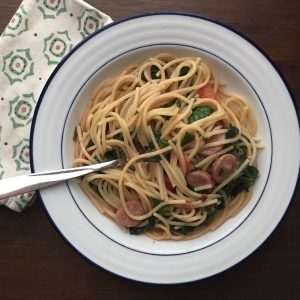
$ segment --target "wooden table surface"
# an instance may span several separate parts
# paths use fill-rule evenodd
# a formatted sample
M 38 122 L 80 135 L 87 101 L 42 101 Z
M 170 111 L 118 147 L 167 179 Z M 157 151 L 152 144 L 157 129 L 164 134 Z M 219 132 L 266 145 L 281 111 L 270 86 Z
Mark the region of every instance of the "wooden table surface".
M 161 299 L 178 299 L 195 297 L 202 299 L 300 299 L 299 283 L 300 279 L 300 195 L 299 187 L 283 220 L 272 235 L 256 252 L 236 266 L 212 278 L 188 284 L 169 286 L 160 286 L 137 283 L 117 277 L 90 264 L 73 251 L 62 239 L 50 223 L 39 202 L 19 215 L 4 207 L 0 207 L 0 299 Z M 103 1 L 89 0 L 89 3 L 111 16 L 115 20 L 134 14 L 156 11 L 181 11 L 204 15 L 229 25 L 246 35 L 263 49 L 277 65 L 287 79 L 299 106 L 300 96 L 300 1 L 296 0 L 222 0 L 193 0 L 175 1 L 135 0 Z M 0 12 L 0 29 L 3 30 L 20 3 L 20 0 L 2 0 Z

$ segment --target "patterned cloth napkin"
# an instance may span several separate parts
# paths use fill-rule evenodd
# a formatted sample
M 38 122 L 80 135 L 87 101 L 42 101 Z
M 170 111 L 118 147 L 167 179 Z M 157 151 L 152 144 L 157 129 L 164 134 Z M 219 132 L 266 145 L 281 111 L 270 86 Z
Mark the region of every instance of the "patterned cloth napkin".
M 29 151 L 29 138 L 31 122 L 35 107 L 43 87 L 53 70 L 64 56 L 80 41 L 98 29 L 111 22 L 111 18 L 81 0 L 24 0 L 0 37 L 0 168 L 0 179 L 25 174 L 30 172 Z M 15 197 L 5 200 L 0 200 L 0 205 L 3 204 L 16 211 L 21 212 L 34 201 L 34 193 L 29 193 Z

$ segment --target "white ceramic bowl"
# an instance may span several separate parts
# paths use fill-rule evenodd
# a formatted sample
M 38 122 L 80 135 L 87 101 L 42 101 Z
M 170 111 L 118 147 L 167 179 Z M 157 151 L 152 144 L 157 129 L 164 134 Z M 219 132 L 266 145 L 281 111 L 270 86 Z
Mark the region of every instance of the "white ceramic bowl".
M 283 216 L 290 201 L 297 181 L 299 166 L 299 130 L 297 117 L 291 96 L 285 83 L 268 58 L 247 39 L 226 26 L 202 17 L 176 13 L 163 13 L 138 16 L 114 23 L 91 36 L 76 47 L 62 62 L 54 72 L 44 88 L 34 116 L 31 137 L 31 152 L 32 172 L 70 167 L 72 165 L 73 143 L 72 139 L 75 125 L 79 122 L 81 115 L 94 88 L 98 82 L 114 75 L 131 63 L 141 62 L 146 58 L 165 51 L 171 52 L 181 55 L 199 55 L 215 69 L 217 74 L 227 83 L 228 90 L 237 92 L 248 98 L 255 112 L 258 123 L 258 134 L 265 145 L 265 149 L 259 152 L 258 161 L 260 176 L 253 188 L 253 197 L 243 211 L 216 230 L 192 241 L 166 241 L 156 242 L 144 236 L 132 236 L 122 231 L 116 224 L 106 217 L 101 215 L 81 190 L 76 180 L 40 191 L 40 195 L 45 209 L 51 219 L 66 241 L 70 243 L 79 253 L 98 266 L 121 276 L 135 280 L 154 283 L 175 283 L 193 281 L 216 274 L 234 265 L 249 255 L 269 236 Z

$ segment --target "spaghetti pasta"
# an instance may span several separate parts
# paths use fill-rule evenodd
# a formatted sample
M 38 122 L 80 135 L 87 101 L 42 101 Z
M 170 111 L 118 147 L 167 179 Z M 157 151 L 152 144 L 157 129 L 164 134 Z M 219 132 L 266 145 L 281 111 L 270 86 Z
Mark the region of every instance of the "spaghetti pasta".
M 82 189 L 99 210 L 115 221 L 123 228 L 127 228 L 131 234 L 145 234 L 156 240 L 172 240 L 193 239 L 219 227 L 230 217 L 236 215 L 248 202 L 251 188 L 259 173 L 255 166 L 257 150 L 261 144 L 256 136 L 257 125 L 252 108 L 240 95 L 227 92 L 213 70 L 199 57 L 181 57 L 168 53 L 162 53 L 144 61 L 139 65 L 131 65 L 118 75 L 99 84 L 95 90 L 79 123 L 75 128 L 74 143 L 74 166 L 93 164 L 111 159 L 119 158 L 122 163 L 119 167 L 87 175 L 81 181 Z

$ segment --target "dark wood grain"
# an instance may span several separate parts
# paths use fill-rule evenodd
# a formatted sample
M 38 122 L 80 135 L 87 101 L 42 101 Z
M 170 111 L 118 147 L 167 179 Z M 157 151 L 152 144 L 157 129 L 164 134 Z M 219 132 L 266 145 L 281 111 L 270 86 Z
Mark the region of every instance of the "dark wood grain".
M 208 279 L 189 284 L 170 286 L 159 286 L 136 283 L 117 277 L 90 264 L 73 251 L 61 238 L 47 218 L 38 202 L 21 214 L 13 212 L 4 207 L 0 207 L 0 299 L 164 299 L 185 299 L 195 297 L 202 299 L 299 299 L 300 261 L 300 192 L 298 188 L 291 204 L 283 220 L 268 240 L 254 253 L 238 265 L 223 273 Z M 277 65 L 289 83 L 298 104 L 300 100 L 300 55 L 300 2 L 296 0 L 285 1 L 281 0 L 247 0 L 201 1 L 197 0 L 171 1 L 140 0 L 102 1 L 90 0 L 91 4 L 108 14 L 115 20 L 135 14 L 153 11 L 181 11 L 204 15 L 225 23 L 246 35 L 263 49 Z M 21 2 L 18 0 L 2 0 L 0 12 L 0 28 L 2 31 Z

